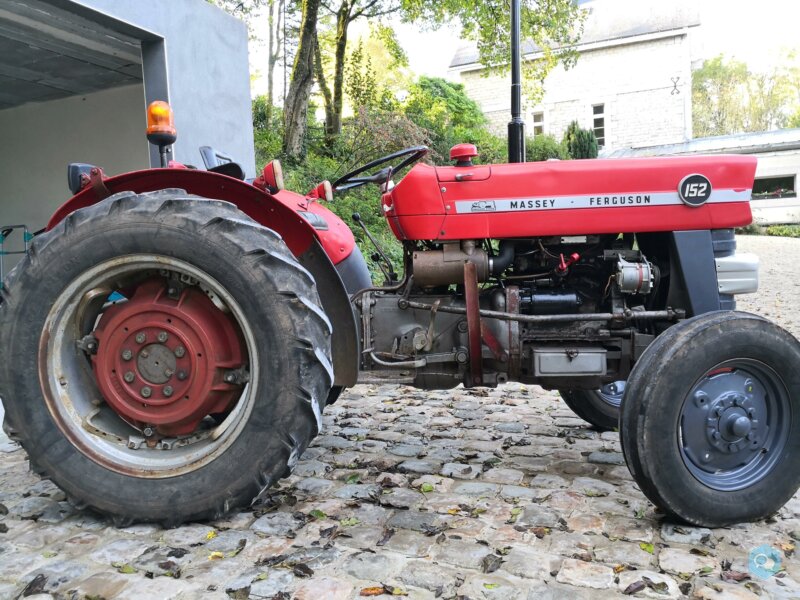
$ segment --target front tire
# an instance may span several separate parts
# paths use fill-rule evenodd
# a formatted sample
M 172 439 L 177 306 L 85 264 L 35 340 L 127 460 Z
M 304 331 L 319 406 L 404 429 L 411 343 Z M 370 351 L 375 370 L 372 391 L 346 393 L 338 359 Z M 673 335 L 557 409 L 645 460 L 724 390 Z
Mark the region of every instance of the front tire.
M 797 492 L 800 482 L 800 342 L 780 327 L 762 318 L 741 312 L 723 311 L 696 316 L 671 328 L 649 346 L 631 372 L 621 410 L 621 444 L 631 473 L 645 495 L 672 518 L 700 526 L 717 527 L 766 518 L 780 509 Z
M 319 430 L 322 410 L 332 384 L 330 353 L 331 325 L 321 309 L 314 281 L 275 233 L 255 223 L 229 203 L 190 196 L 178 189 L 144 194 L 123 193 L 72 214 L 51 231 L 35 239 L 30 256 L 6 279 L 0 308 L 0 393 L 16 437 L 28 453 L 32 467 L 58 484 L 77 506 L 89 506 L 112 516 L 118 525 L 134 521 L 155 521 L 171 527 L 183 521 L 213 518 L 249 503 L 276 480 L 285 476 Z

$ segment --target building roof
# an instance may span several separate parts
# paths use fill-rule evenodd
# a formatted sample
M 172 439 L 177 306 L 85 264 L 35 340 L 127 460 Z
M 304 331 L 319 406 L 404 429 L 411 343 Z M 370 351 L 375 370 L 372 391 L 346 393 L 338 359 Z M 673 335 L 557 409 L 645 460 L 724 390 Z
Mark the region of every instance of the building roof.
M 616 149 L 600 155 L 604 158 L 617 158 L 658 156 L 692 154 L 717 154 L 724 153 L 747 154 L 784 151 L 800 149 L 800 128 L 769 131 L 699 138 L 682 143 L 647 147 Z
M 596 43 L 617 41 L 622 42 L 628 38 L 683 29 L 700 25 L 698 10 L 687 3 L 665 2 L 661 0 L 592 0 L 588 2 L 581 2 L 582 8 L 588 12 L 579 46 Z M 466 42 L 456 52 L 450 64 L 451 69 L 464 67 L 477 64 L 479 57 L 476 42 Z M 524 41 L 522 50 L 524 55 L 533 54 L 539 50 L 532 41 Z

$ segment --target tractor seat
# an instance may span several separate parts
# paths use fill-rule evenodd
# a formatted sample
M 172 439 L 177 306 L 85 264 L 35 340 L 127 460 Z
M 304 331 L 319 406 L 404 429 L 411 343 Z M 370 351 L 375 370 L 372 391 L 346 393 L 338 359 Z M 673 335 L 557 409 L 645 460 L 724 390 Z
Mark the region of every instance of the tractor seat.
M 203 146 L 199 148 L 201 156 L 207 171 L 221 174 L 241 180 L 245 180 L 245 173 L 241 166 L 234 161 L 232 157 L 217 150 L 209 146 Z

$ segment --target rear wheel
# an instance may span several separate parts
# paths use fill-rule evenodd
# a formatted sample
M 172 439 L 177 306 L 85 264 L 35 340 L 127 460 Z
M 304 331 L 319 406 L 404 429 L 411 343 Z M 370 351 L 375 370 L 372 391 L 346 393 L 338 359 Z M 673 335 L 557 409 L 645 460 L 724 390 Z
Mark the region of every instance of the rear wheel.
M 171 525 L 185 520 L 211 518 L 246 504 L 288 471 L 320 428 L 322 411 L 332 383 L 330 360 L 330 324 L 322 311 L 312 277 L 296 261 L 278 235 L 250 220 L 229 203 L 192 197 L 176 190 L 138 195 L 124 193 L 72 214 L 52 231 L 36 239 L 31 255 L 7 279 L 0 311 L 0 392 L 14 433 L 28 453 L 33 467 L 61 486 L 75 503 L 111 514 L 119 522 L 156 521 Z
M 620 406 L 626 385 L 625 380 L 608 383 L 597 390 L 558 390 L 563 400 L 576 415 L 602 431 L 611 431 L 618 427 Z
M 715 312 L 696 317 L 672 327 L 649 346 L 632 371 L 621 408 L 621 443 L 630 471 L 648 498 L 672 517 L 697 525 L 716 527 L 764 518 L 775 512 L 796 493 L 800 481 L 800 343 L 783 329 L 759 317 L 736 312 Z

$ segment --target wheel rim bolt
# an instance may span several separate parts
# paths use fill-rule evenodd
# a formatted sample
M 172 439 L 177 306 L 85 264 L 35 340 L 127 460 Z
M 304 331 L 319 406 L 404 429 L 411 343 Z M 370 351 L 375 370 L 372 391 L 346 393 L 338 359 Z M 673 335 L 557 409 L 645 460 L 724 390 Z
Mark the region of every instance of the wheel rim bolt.
M 168 336 L 167 332 L 163 332 L 163 331 L 158 334 L 157 338 L 160 343 L 163 343 L 167 341 L 168 337 Z
M 144 350 L 140 352 L 140 356 L 143 358 L 148 358 L 149 356 L 149 352 L 146 350 Z
M 701 391 L 697 391 L 694 395 L 693 399 L 694 399 L 696 406 L 703 406 L 706 402 L 708 400 L 708 396 L 705 392 Z
M 185 354 L 185 348 L 181 346 L 178 346 L 174 351 L 175 356 L 178 358 L 182 358 Z
M 148 386 L 146 386 L 141 389 L 141 396 L 145 398 L 149 398 L 152 394 L 152 389 Z
M 714 431 L 712 434 L 713 439 L 718 440 L 721 438 L 721 434 L 717 431 Z
M 169 378 L 174 374 L 174 371 L 170 369 L 166 369 L 164 372 L 164 375 Z
M 128 361 L 132 359 L 133 354 L 131 350 L 127 349 L 126 349 L 124 350 L 123 350 L 121 355 L 123 360 Z
M 728 449 L 730 452 L 734 452 L 739 450 L 738 445 L 734 443 L 730 443 L 732 444 L 729 444 Z
M 136 335 L 135 339 L 136 343 L 141 344 L 145 342 L 146 340 L 146 334 L 143 332 L 141 332 Z
M 228 383 L 234 383 L 236 379 L 236 375 L 233 373 L 229 373 L 224 376 L 224 381 Z
M 132 383 L 134 380 L 135 376 L 133 372 L 129 371 L 124 374 L 124 381 L 128 383 Z
M 751 441 L 755 440 L 755 434 L 752 432 L 751 432 L 747 434 L 746 439 L 750 441 Z
M 702 458 L 703 462 L 709 462 L 711 459 L 711 454 L 707 452 L 703 454 Z
M 170 386 L 165 386 L 163 389 L 163 393 L 165 397 L 169 397 L 173 395 L 173 388 Z
M 149 426 L 145 427 L 142 431 L 145 437 L 149 437 L 153 436 L 155 432 L 153 428 Z
M 178 380 L 183 381 L 187 379 L 188 375 L 185 371 L 179 371 L 177 374 L 177 376 Z

